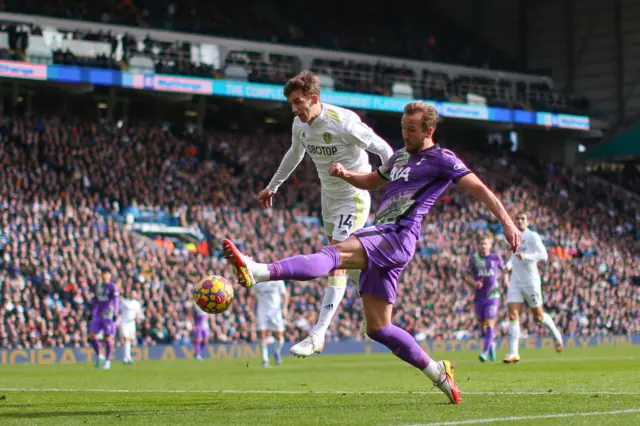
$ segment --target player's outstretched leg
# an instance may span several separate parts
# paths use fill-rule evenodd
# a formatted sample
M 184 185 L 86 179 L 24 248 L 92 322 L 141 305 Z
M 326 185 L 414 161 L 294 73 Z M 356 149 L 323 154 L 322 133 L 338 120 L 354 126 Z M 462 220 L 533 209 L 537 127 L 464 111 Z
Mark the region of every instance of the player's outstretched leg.
M 459 404 L 461 400 L 461 394 L 454 380 L 454 366 L 448 361 L 436 361 L 431 359 L 409 333 L 391 323 L 392 304 L 370 293 L 364 293 L 363 298 L 364 309 L 367 317 L 368 329 L 367 333 L 370 338 L 384 345 L 391 350 L 394 355 L 423 372 L 449 399 L 452 404 Z M 380 327 L 383 323 L 387 325 Z
M 553 336 L 555 343 L 555 350 L 559 353 L 563 351 L 564 347 L 562 335 L 555 323 L 549 314 L 543 311 L 542 307 L 537 308 L 532 308 L 531 311 L 536 321 L 540 324 L 542 324 L 548 328 L 551 332 Z
M 329 246 L 325 247 L 317 253 L 306 255 L 295 256 L 269 264 L 265 264 L 254 262 L 242 253 L 238 249 L 230 240 L 223 240 L 223 253 L 226 258 L 234 267 L 239 284 L 247 288 L 251 287 L 257 282 L 262 282 L 272 280 L 281 280 L 285 279 L 305 281 L 324 276 L 329 272 L 340 267 L 340 254 L 335 246 Z

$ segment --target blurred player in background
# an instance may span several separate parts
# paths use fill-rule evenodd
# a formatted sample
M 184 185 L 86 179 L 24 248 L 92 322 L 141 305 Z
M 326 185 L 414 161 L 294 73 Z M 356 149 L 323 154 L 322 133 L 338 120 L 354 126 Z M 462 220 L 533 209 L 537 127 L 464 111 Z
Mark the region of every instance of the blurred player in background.
M 484 341 L 483 350 L 479 356 L 480 361 L 485 362 L 488 358 L 492 361 L 496 359 L 495 344 L 495 324 L 500 301 L 500 289 L 497 283 L 499 276 L 504 268 L 504 264 L 501 256 L 492 251 L 493 239 L 492 235 L 481 235 L 478 239 L 478 251 L 469 258 L 468 271 L 465 282 L 475 290 L 475 310 L 477 318 L 484 334 Z
M 126 364 L 132 364 L 131 349 L 132 345 L 135 343 L 137 335 L 136 324 L 140 321 L 142 313 L 142 306 L 136 290 L 131 290 L 130 294 L 130 298 L 123 298 L 120 308 L 120 315 L 118 319 L 120 334 L 124 343 L 124 347 L 123 362 Z
M 401 273 L 414 257 L 423 219 L 446 189 L 455 182 L 489 208 L 503 226 L 506 239 L 514 250 L 518 247 L 521 236 L 499 199 L 466 166 L 452 151 L 436 146 L 432 138 L 438 118 L 437 110 L 432 106 L 417 100 L 406 105 L 402 119 L 402 133 L 406 148 L 397 152 L 375 172 L 352 171 L 339 164 L 331 165 L 330 173 L 363 190 L 373 190 L 384 186 L 382 201 L 377 213 L 375 226 L 359 230 L 346 240 L 335 245 L 330 245 L 313 254 L 295 256 L 269 264 L 257 263 L 243 255 L 229 239 L 223 241 L 223 254 L 233 266 L 239 283 L 248 288 L 258 282 L 276 280 L 309 280 L 326 275 L 330 271 L 340 269 L 361 269 L 360 287 L 368 337 L 388 347 L 394 355 L 420 370 L 455 404 L 460 403 L 460 392 L 454 381 L 453 365 L 448 361 L 433 361 L 409 333 L 391 322 Z
M 318 77 L 310 71 L 304 71 L 288 81 L 284 88 L 284 94 L 295 116 L 292 128 L 292 144 L 271 181 L 258 195 L 259 204 L 265 208 L 271 207 L 273 196 L 300 163 L 307 151 L 315 163 L 321 184 L 321 199 L 324 228 L 330 244 L 346 240 L 354 231 L 363 227 L 368 217 L 371 203 L 370 194 L 338 178 L 329 175 L 330 165 L 339 161 L 347 169 L 360 172 L 371 172 L 367 151 L 375 153 L 385 164 L 393 153 L 393 149 L 352 111 L 320 102 L 320 82 Z M 325 336 L 331 321 L 344 295 L 347 282 L 347 271 L 337 270 L 329 273 L 328 286 L 325 292 L 317 322 L 309 336 L 291 348 L 291 354 L 304 357 L 320 352 L 324 346 Z M 349 277 L 358 285 L 360 271 L 348 271 Z
M 112 275 L 108 268 L 102 268 L 101 279 L 96 286 L 91 310 L 92 318 L 90 326 L 89 339 L 94 349 L 96 356 L 95 368 L 99 368 L 104 360 L 104 369 L 107 370 L 111 368 L 111 361 L 113 353 L 114 343 L 114 338 L 116 331 L 116 327 L 115 320 L 118 314 L 119 308 L 119 290 L 116 284 L 112 279 Z M 102 331 L 106 349 L 105 356 L 101 355 L 101 343 L 96 336 Z
M 510 283 L 507 295 L 509 326 L 509 353 L 504 359 L 504 363 L 516 363 L 520 361 L 519 350 L 520 326 L 520 314 L 524 301 L 529 307 L 532 315 L 537 323 L 545 325 L 552 332 L 555 342 L 555 348 L 558 353 L 563 351 L 564 347 L 562 336 L 550 315 L 544 312 L 541 288 L 541 278 L 536 264 L 540 261 L 548 261 L 547 251 L 538 233 L 529 229 L 529 221 L 527 213 L 521 212 L 516 215 L 516 224 L 522 232 L 522 243 L 514 254 L 513 253 L 506 266 L 511 272 Z
M 195 304 L 192 305 L 192 314 L 194 327 L 192 333 L 192 344 L 194 347 L 194 358 L 199 361 L 203 360 L 201 353 L 203 347 L 207 345 L 209 336 L 209 314 L 203 311 Z
M 284 281 L 268 281 L 259 283 L 252 287 L 251 292 L 249 310 L 252 311 L 255 307 L 256 323 L 256 330 L 259 335 L 262 357 L 262 363 L 263 367 L 269 367 L 268 340 L 268 332 L 271 332 L 274 338 L 275 344 L 274 358 L 278 366 L 282 363 L 282 359 L 281 352 L 284 341 L 285 320 L 288 316 L 289 294 L 285 286 Z

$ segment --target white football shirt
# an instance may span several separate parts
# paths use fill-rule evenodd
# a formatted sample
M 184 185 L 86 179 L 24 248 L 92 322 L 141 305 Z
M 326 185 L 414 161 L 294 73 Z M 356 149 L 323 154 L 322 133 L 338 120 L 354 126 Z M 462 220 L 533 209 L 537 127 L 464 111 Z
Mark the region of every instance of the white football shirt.
M 123 299 L 120 305 L 120 312 L 119 310 L 121 324 L 126 324 L 130 323 L 135 322 L 137 315 L 142 312 L 142 308 L 141 304 L 138 300 L 128 299 Z
M 322 194 L 334 199 L 349 199 L 356 195 L 359 190 L 343 180 L 329 175 L 329 168 L 334 163 L 340 163 L 348 170 L 362 172 L 370 172 L 372 168 L 368 159 L 367 150 L 379 156 L 384 165 L 392 155 L 393 151 L 389 144 L 381 138 L 368 126 L 362 122 L 357 114 L 350 110 L 323 103 L 321 113 L 310 125 L 295 117 L 292 127 L 292 145 L 285 155 L 278 169 L 267 188 L 274 192 L 285 182 L 302 160 L 307 151 L 315 164 L 320 179 Z
M 262 282 L 255 284 L 252 288 L 252 292 L 256 299 L 256 310 L 260 312 L 273 312 L 282 310 L 283 297 L 287 292 L 284 281 L 268 281 L 266 282 Z
M 542 261 L 548 261 L 548 254 L 540 236 L 537 232 L 527 229 L 522 234 L 522 242 L 516 251 L 522 255 L 523 259 L 518 259 L 515 255 L 515 253 L 511 255 L 506 267 L 511 270 L 511 283 L 520 284 L 524 285 L 539 282 L 540 278 L 537 262 Z

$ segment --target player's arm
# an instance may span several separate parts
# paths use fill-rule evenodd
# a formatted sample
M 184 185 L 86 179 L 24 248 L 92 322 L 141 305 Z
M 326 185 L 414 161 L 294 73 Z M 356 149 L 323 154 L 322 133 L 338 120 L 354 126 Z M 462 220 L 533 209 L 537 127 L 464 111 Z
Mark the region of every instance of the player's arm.
M 467 271 L 465 275 L 465 281 L 464 279 L 465 284 L 469 285 L 473 289 L 480 288 L 482 287 L 478 285 L 478 283 L 482 282 L 478 280 L 478 281 L 474 279 L 474 270 L 473 257 L 474 256 L 470 257 L 467 266 Z
M 390 171 L 394 161 L 395 155 L 392 155 L 387 161 L 374 172 L 359 172 L 346 170 L 340 163 L 334 163 L 329 170 L 330 175 L 344 180 L 356 188 L 366 190 L 375 190 L 386 184 L 390 179 Z
M 478 289 L 482 287 L 482 281 L 480 280 L 475 280 L 473 275 L 471 273 L 467 273 L 464 281 L 467 285 L 473 289 Z
M 305 151 L 304 147 L 299 139 L 299 137 L 295 128 L 292 128 L 292 144 L 288 151 L 285 154 L 276 172 L 267 186 L 267 188 L 260 193 L 258 199 L 260 203 L 263 207 L 270 207 L 270 202 L 272 197 L 277 191 L 281 185 L 285 182 L 300 163 L 304 157 Z
M 524 260 L 539 261 L 548 261 L 548 253 L 541 238 L 538 233 L 533 233 L 533 237 L 534 245 L 533 250 L 527 253 L 519 253 L 520 258 Z
M 377 172 L 359 172 L 346 170 L 340 163 L 334 163 L 329 170 L 330 175 L 342 179 L 358 189 L 369 190 L 376 190 L 388 182 Z
M 386 164 L 393 154 L 393 150 L 387 142 L 379 136 L 368 126 L 361 121 L 358 116 L 354 113 L 351 119 L 346 123 L 345 130 L 345 140 L 349 143 L 356 145 L 378 156 L 381 160 L 381 164 Z
M 457 183 L 466 191 L 485 205 L 500 222 L 504 228 L 505 238 L 514 251 L 521 242 L 521 233 L 518 231 L 509 215 L 501 202 L 495 195 L 474 173 L 468 172 L 459 178 Z

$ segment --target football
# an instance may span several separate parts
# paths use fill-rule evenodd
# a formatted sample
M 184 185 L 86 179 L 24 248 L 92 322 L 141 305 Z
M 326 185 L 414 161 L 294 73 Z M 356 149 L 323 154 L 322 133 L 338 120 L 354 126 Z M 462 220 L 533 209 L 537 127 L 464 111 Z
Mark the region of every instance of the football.
M 215 275 L 204 277 L 194 288 L 193 293 L 193 298 L 198 307 L 205 312 L 209 314 L 219 314 L 227 310 L 232 304 L 234 297 L 234 291 L 230 281 L 223 277 Z

